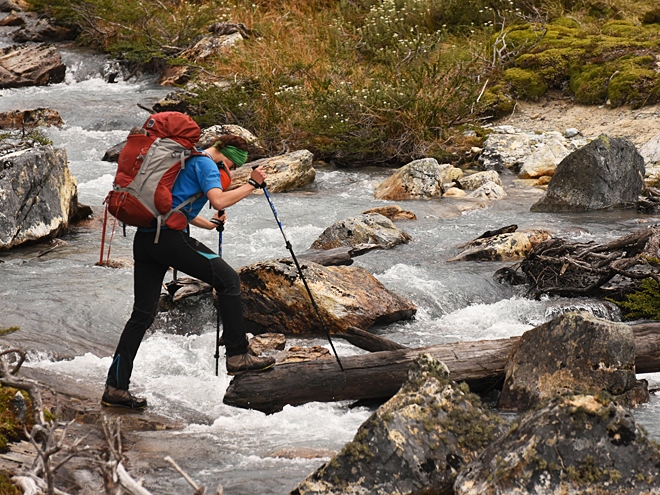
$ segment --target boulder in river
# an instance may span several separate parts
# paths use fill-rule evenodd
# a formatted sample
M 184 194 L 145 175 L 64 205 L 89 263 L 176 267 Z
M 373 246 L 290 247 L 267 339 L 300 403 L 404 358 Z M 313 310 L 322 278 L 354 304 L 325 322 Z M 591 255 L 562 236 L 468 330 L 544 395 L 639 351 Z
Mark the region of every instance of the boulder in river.
M 310 262 L 301 262 L 303 273 L 328 330 L 332 332 L 342 332 L 352 325 L 366 330 L 376 324 L 384 324 L 412 317 L 416 311 L 415 305 L 410 301 L 388 290 L 372 275 L 364 269 L 344 266 L 326 267 Z M 246 330 L 254 334 L 268 333 L 323 334 L 323 330 L 301 279 L 293 262 L 287 258 L 256 263 L 239 269 L 242 288 Z
M 30 110 L 19 110 L 4 112 L 0 112 L 0 129 L 17 129 L 30 128 L 42 126 L 63 126 L 64 122 L 61 118 L 58 111 L 43 107 Z
M 635 342 L 630 326 L 597 318 L 586 312 L 576 312 L 563 315 L 524 333 L 513 350 L 505 368 L 506 376 L 498 407 L 507 410 L 527 410 L 535 407 L 542 401 L 563 394 L 602 391 L 618 396 L 634 388 L 637 383 L 635 372 Z
M 533 212 L 557 212 L 603 210 L 635 207 L 644 183 L 643 179 L 645 172 L 644 160 L 631 141 L 624 138 L 612 138 L 601 134 L 599 138 L 567 156 L 559 164 L 544 196 L 530 208 Z
M 411 236 L 396 227 L 391 220 L 378 213 L 368 213 L 340 221 L 327 228 L 312 245 L 309 249 L 331 249 L 343 246 L 357 246 L 363 244 L 375 244 L 387 249 L 399 244 L 409 243 Z
M 0 48 L 0 89 L 30 86 L 39 86 L 59 83 L 64 80 L 66 68 L 65 64 L 61 62 L 61 56 L 55 47 L 43 44 L 35 45 L 14 45 Z
M 463 190 L 475 191 L 484 185 L 491 182 L 496 184 L 502 187 L 502 182 L 499 173 L 493 170 L 478 172 L 463 177 L 458 180 L 458 182 Z
M 433 158 L 425 158 L 416 160 L 402 167 L 393 175 L 377 186 L 373 194 L 376 199 L 396 200 L 429 198 L 440 196 L 444 193 L 443 184 L 453 182 L 463 176 L 463 171 L 449 164 L 440 164 Z
M 0 158 L 0 222 L 0 249 L 11 248 L 27 242 L 54 237 L 67 229 L 72 218 L 76 216 L 77 208 L 77 184 L 75 178 L 71 176 L 68 166 L 66 149 L 55 149 L 49 145 L 8 154 Z
M 388 218 L 393 221 L 400 220 L 415 220 L 417 219 L 416 215 L 412 212 L 404 209 L 398 205 L 389 205 L 387 206 L 377 207 L 361 212 L 364 214 L 374 213 L 378 213 Z
M 312 166 L 313 154 L 307 150 L 300 150 L 283 155 L 257 160 L 249 163 L 242 167 L 232 171 L 232 182 L 229 191 L 241 186 L 249 180 L 252 167 L 261 165 L 269 176 L 266 181 L 269 193 L 273 193 L 291 191 L 305 186 L 315 181 L 316 171 Z M 263 189 L 256 189 L 255 194 L 263 194 Z
M 22 26 L 26 24 L 26 21 L 24 17 L 16 12 L 12 11 L 8 16 L 0 20 L 0 26 Z
M 0 0 L 0 12 L 4 12 L 21 11 L 26 10 L 28 7 L 27 3 L 23 0 Z
M 497 200 L 505 198 L 507 195 L 503 187 L 495 182 L 489 181 L 480 186 L 475 190 L 466 196 L 469 198 L 481 199 L 490 200 Z
M 464 249 L 457 255 L 447 260 L 448 262 L 457 261 L 506 261 L 524 258 L 534 246 L 551 237 L 550 233 L 544 230 L 538 229 L 524 230 L 504 233 L 489 237 L 476 239 L 465 244 L 460 247 Z
M 480 451 L 505 432 L 506 427 L 502 419 L 482 407 L 478 397 L 470 393 L 465 385 L 459 386 L 451 380 L 446 366 L 427 354 L 423 354 L 411 366 L 407 381 L 396 395 L 383 405 L 360 426 L 354 438 L 333 458 L 314 472 L 293 491 L 290 495 L 389 494 L 437 494 L 452 493 L 451 488 L 458 472 L 468 463 L 475 459 Z
M 656 442 L 652 441 L 628 410 L 604 396 L 578 395 L 555 398 L 547 405 L 520 418 L 507 434 L 495 440 L 472 462 L 459 473 L 454 485 L 454 494 L 459 495 L 500 494 L 541 494 L 545 495 L 586 494 L 639 495 L 660 493 L 660 453 Z

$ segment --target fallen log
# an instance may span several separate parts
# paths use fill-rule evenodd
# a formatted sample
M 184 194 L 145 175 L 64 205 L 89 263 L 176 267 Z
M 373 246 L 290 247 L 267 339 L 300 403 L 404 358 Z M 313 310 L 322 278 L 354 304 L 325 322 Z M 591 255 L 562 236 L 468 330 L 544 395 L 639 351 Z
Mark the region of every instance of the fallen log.
M 361 244 L 357 246 L 342 246 L 330 249 L 317 249 L 305 251 L 296 257 L 302 261 L 311 261 L 324 266 L 335 266 L 342 265 L 347 266 L 353 264 L 353 258 L 367 253 L 372 250 L 377 249 L 382 249 L 382 247 L 376 244 Z
M 454 380 L 466 382 L 474 392 L 485 392 L 500 385 L 504 378 L 504 367 L 512 350 L 518 341 L 518 336 L 505 339 L 443 344 L 422 348 L 375 352 L 365 355 L 341 357 L 344 374 L 335 361 L 329 359 L 310 362 L 277 365 L 268 372 L 258 373 L 244 373 L 233 378 L 225 394 L 223 402 L 227 405 L 270 413 L 278 412 L 286 405 L 298 405 L 314 401 L 326 402 L 346 400 L 385 399 L 394 395 L 405 380 L 410 363 L 420 354 L 429 353 L 447 365 Z M 637 373 L 660 372 L 660 323 L 632 326 L 635 337 Z
M 369 332 L 353 326 L 348 326 L 346 331 L 335 334 L 338 337 L 342 338 L 357 347 L 370 352 L 389 351 L 402 349 L 406 349 L 407 347 L 385 338 L 375 335 Z

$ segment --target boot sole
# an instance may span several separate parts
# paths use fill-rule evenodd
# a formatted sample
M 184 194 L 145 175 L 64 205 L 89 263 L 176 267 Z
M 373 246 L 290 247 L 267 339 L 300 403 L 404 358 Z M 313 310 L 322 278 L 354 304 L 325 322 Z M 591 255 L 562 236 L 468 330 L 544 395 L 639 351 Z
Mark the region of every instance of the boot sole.
M 103 406 L 111 408 L 118 408 L 131 410 L 140 411 L 146 409 L 147 405 L 140 407 L 135 407 L 128 405 L 114 403 L 110 403 L 102 400 L 101 403 Z
M 266 371 L 270 369 L 275 366 L 276 362 L 263 368 L 249 370 L 231 371 L 227 371 L 228 375 L 233 376 L 244 373 L 249 372 L 259 372 Z

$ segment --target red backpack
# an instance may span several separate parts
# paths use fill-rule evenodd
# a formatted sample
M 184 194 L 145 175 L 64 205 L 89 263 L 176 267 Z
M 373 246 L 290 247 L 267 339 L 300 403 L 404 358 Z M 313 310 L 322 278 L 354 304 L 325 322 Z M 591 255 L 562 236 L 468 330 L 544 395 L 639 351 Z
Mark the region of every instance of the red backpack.
M 205 154 L 195 150 L 194 146 L 199 140 L 201 132 L 199 127 L 190 116 L 177 112 L 164 112 L 151 115 L 142 128 L 133 127 L 119 156 L 118 167 L 113 188 L 104 201 L 106 205 L 101 251 L 101 265 L 103 265 L 103 255 L 107 215 L 108 211 L 120 221 L 129 225 L 156 229 L 155 242 L 158 242 L 161 226 L 165 225 L 173 230 L 184 230 L 188 224 L 188 219 L 181 210 L 201 197 L 203 193 L 192 196 L 172 210 L 172 187 L 187 158 Z M 221 167 L 222 184 L 225 191 L 231 178 L 226 170 Z

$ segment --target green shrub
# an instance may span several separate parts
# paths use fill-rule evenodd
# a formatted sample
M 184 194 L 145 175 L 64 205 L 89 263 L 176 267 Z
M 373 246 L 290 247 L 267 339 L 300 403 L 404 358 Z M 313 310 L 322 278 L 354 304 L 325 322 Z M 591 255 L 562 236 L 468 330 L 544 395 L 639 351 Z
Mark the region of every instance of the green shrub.
M 631 294 L 627 295 L 625 301 L 613 301 L 625 311 L 625 319 L 645 319 L 660 320 L 660 284 L 653 279 L 649 278 L 644 280 L 640 285 L 640 290 Z

